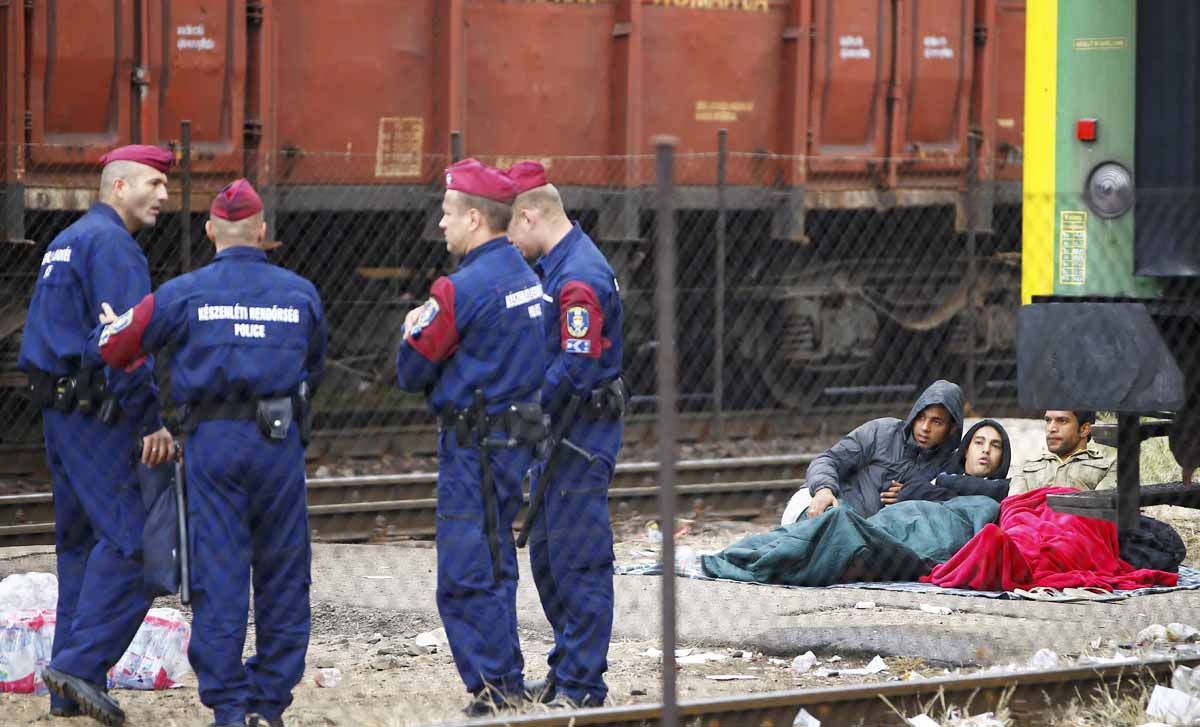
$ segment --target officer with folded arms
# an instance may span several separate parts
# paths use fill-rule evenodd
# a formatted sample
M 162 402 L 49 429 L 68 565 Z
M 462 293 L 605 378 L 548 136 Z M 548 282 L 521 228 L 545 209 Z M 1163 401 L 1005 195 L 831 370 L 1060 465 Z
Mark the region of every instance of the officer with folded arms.
M 448 168 L 440 225 L 451 253 L 462 257 L 456 271 L 433 282 L 429 300 L 407 315 L 396 361 L 399 386 L 406 391 L 426 393 L 430 409 L 440 420 L 437 498 L 437 603 L 458 671 L 473 698 L 464 711 L 472 717 L 524 700 L 523 661 L 517 631 L 515 600 L 518 572 L 511 527 L 522 503 L 522 481 L 532 462 L 535 444 L 544 437 L 541 409 L 537 404 L 543 374 L 544 334 L 542 327 L 541 285 L 505 235 L 515 194 L 511 180 L 494 168 L 468 158 Z
M 143 439 L 142 462 L 150 466 L 161 464 L 171 455 L 172 438 L 163 426 L 151 358 L 147 357 L 126 368 L 107 368 L 99 357 L 84 350 L 104 300 L 125 309 L 151 291 L 148 263 L 131 234 L 155 224 L 167 197 L 167 174 L 174 160 L 172 153 L 154 146 L 134 145 L 118 148 L 103 156 L 99 199 L 83 217 L 56 236 L 43 258 L 23 333 L 17 366 L 29 376 L 32 402 L 43 411 L 43 431 L 53 486 L 58 587 L 56 626 L 51 661 L 44 677 L 51 693 L 51 715 L 68 717 L 86 713 L 108 725 L 122 725 L 125 714 L 105 690 L 107 671 L 120 659 L 142 622 L 151 602 L 142 587 L 141 538 L 145 514 L 132 461 L 124 455 L 140 435 Z
M 150 352 L 174 343 L 171 397 L 183 406 L 182 422 L 192 551 L 193 633 L 187 655 L 198 677 L 201 702 L 214 711 L 216 725 L 282 725 L 282 714 L 292 701 L 291 691 L 303 676 L 310 626 L 310 548 L 303 449 L 307 439 L 308 399 L 321 379 L 327 332 L 319 296 L 311 282 L 269 262 L 261 245 L 265 232 L 262 201 L 247 180 L 240 179 L 223 188 L 213 201 L 206 229 L 218 252 L 210 265 L 170 281 L 118 317 L 109 308 L 89 343 L 113 368 L 126 366 Z M 256 632 L 256 654 L 242 664 L 252 567 Z

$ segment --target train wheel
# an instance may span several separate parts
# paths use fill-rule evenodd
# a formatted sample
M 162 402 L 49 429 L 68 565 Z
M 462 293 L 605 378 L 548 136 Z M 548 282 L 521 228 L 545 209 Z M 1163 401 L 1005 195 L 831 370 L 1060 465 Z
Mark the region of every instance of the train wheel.
M 822 371 L 799 363 L 788 361 L 773 361 L 761 367 L 762 377 L 774 401 L 780 406 L 786 409 L 802 410 L 812 408 L 820 398 L 826 387 L 832 383 L 834 373 Z

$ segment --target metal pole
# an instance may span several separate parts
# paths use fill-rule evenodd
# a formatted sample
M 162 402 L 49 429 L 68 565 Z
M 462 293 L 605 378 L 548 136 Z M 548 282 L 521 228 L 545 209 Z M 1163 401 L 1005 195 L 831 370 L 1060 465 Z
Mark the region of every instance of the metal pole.
M 1118 413 L 1117 422 L 1117 517 L 1118 538 L 1128 535 L 1135 529 L 1140 518 L 1140 450 L 1142 439 L 1140 429 L 1140 418 L 1139 414 Z
M 976 228 L 978 196 L 977 163 L 979 137 L 973 130 L 968 133 L 967 196 L 966 222 L 967 226 L 967 265 L 965 286 L 967 293 L 967 319 L 968 341 L 966 355 L 965 392 L 969 406 L 974 406 L 976 399 L 976 376 L 977 362 L 976 351 L 978 342 L 977 329 L 976 291 L 978 275 L 977 268 L 977 249 Z
M 463 148 L 462 131 L 451 131 L 450 137 L 451 157 L 451 163 L 457 162 L 463 158 Z
M 662 633 L 662 676 L 663 706 L 661 724 L 665 727 L 675 727 L 678 723 L 675 664 L 676 618 L 674 567 L 675 477 L 676 442 L 678 429 L 675 334 L 675 220 L 673 167 L 676 141 L 673 137 L 655 137 L 657 194 L 655 267 L 656 271 L 656 288 L 655 292 L 657 348 L 656 358 L 657 390 L 657 431 L 659 463 L 658 495 L 662 539 L 662 592 L 661 611 Z
M 190 228 L 191 188 L 191 120 L 181 120 L 181 196 L 179 222 L 180 228 L 180 248 L 182 273 L 186 273 L 192 270 L 192 258 Z
M 723 128 L 718 130 L 717 202 L 718 214 L 716 233 L 716 293 L 714 305 L 714 345 L 715 349 L 714 372 L 714 400 L 716 437 L 721 440 L 724 436 L 723 417 L 725 342 L 725 320 L 724 315 L 726 275 L 726 229 L 727 223 L 725 201 L 725 190 L 727 170 L 727 151 L 728 130 Z

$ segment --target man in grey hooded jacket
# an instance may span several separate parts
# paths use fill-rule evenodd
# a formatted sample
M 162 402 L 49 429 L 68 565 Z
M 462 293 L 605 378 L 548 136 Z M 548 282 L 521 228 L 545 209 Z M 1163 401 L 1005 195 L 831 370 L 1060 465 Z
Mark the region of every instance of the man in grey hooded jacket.
M 960 386 L 948 381 L 938 380 L 928 387 L 917 400 L 906 419 L 880 418 L 861 425 L 813 460 L 808 469 L 806 481 L 813 499 L 808 509 L 808 517 L 813 518 L 833 506 L 846 506 L 866 518 L 881 510 L 881 493 L 895 482 L 929 481 L 953 461 L 962 431 L 964 397 Z

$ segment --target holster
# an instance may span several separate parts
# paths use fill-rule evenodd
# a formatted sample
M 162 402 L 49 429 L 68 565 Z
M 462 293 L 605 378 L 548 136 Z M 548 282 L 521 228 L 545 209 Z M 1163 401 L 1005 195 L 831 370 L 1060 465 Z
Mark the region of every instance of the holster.
M 505 428 L 509 439 L 515 440 L 522 444 L 535 444 L 540 442 L 548 436 L 549 430 L 548 423 L 539 404 L 535 403 L 518 403 L 510 405 L 506 413 Z
M 624 416 L 626 409 L 626 391 L 622 378 L 616 378 L 591 391 L 584 412 L 585 419 L 593 421 L 602 420 L 620 420 Z
M 111 425 L 117 421 L 121 411 L 114 395 L 109 391 L 104 369 L 99 367 L 80 371 L 72 375 L 57 377 L 41 371 L 32 372 L 29 376 L 29 389 L 32 401 L 40 408 L 50 407 L 63 413 L 68 413 L 76 409 L 84 415 L 93 415 L 104 424 Z
M 279 397 L 281 398 L 263 399 L 258 401 L 256 409 L 256 420 L 260 430 L 267 437 L 274 440 L 285 440 L 293 419 L 294 404 L 291 397 Z

